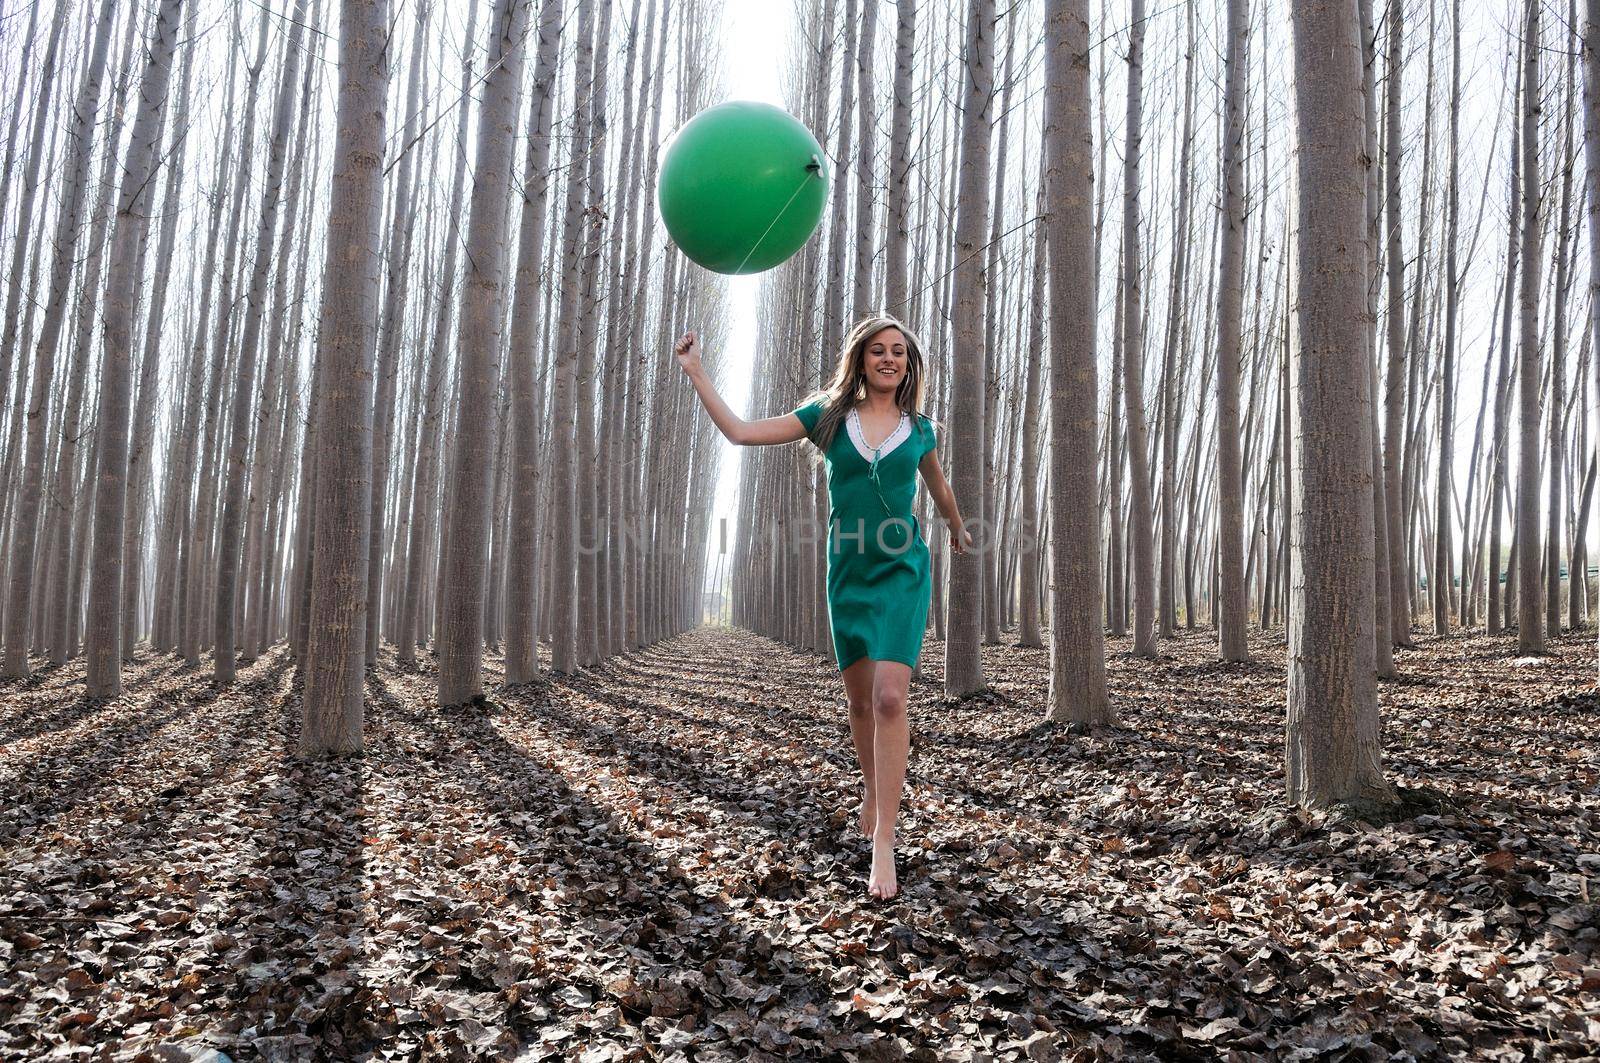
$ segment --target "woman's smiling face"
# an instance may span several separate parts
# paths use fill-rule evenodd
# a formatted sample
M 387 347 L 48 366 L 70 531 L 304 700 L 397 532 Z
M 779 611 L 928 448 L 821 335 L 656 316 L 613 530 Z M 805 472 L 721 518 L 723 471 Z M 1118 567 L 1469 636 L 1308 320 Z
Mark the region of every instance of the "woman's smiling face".
M 868 338 L 864 351 L 863 367 L 869 388 L 893 393 L 904 377 L 907 369 L 908 350 L 906 338 L 899 328 L 888 327 L 878 331 Z

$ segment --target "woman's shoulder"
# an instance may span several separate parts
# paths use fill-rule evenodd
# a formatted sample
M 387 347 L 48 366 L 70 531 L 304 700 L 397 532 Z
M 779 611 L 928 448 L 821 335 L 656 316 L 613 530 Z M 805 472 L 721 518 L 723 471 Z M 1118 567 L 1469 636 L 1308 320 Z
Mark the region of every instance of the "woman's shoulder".
M 825 392 L 814 392 L 803 397 L 798 404 L 791 412 L 800 419 L 808 433 L 814 431 L 818 422 L 826 408 L 828 397 Z

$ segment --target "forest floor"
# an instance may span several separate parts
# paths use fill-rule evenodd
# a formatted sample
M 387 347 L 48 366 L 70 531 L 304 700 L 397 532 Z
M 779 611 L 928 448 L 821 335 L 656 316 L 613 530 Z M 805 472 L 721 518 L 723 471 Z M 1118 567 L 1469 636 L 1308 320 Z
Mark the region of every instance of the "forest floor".
M 881 903 L 864 895 L 869 846 L 855 831 L 859 789 L 837 673 L 830 663 L 744 632 L 702 628 L 572 677 L 502 692 L 468 711 L 439 711 L 431 673 L 381 669 L 370 678 L 364 755 L 296 760 L 299 704 L 291 662 L 281 648 L 247 668 L 227 693 L 172 658 L 140 658 L 122 699 L 82 700 L 80 663 L 0 686 L 0 1058 L 268 1058 L 739 1059 L 795 1056 L 874 1059 L 1593 1057 L 1600 1035 L 1600 757 L 1594 635 L 1561 636 L 1543 659 L 1518 661 L 1510 638 L 1424 637 L 1397 658 L 1405 678 L 1382 686 L 1386 772 L 1401 785 L 1438 787 L 1450 805 L 1385 827 L 1298 813 L 1283 802 L 1283 643 L 1260 639 L 1254 665 L 1216 664 L 1208 634 L 1183 635 L 1143 662 L 1114 640 L 1108 674 L 1122 726 L 1090 737 L 1039 726 L 1047 678 L 1045 653 L 1006 645 L 984 649 L 991 693 L 953 705 L 924 680 L 912 684 L 913 746 L 901 834 L 900 897 Z M 941 674 L 941 646 L 930 639 L 922 661 L 928 678 Z

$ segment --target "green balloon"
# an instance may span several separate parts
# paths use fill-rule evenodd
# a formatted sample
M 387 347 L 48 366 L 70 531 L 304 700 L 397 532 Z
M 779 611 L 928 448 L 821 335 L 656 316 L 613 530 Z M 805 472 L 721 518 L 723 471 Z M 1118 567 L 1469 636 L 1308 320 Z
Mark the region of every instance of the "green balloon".
M 679 128 L 662 150 L 658 182 L 658 206 L 668 232 L 685 255 L 706 269 L 725 274 L 762 273 L 789 258 L 805 243 L 819 223 L 828 192 L 820 146 L 804 125 L 778 106 L 752 101 L 733 101 L 706 109 Z

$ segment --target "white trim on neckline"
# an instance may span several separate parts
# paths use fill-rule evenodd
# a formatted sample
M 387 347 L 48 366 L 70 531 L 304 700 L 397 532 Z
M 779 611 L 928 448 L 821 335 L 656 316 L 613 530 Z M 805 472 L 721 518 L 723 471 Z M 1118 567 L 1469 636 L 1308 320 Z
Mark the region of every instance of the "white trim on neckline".
M 846 419 L 847 434 L 859 455 L 870 464 L 874 458 L 874 450 L 866 441 L 856 407 L 852 407 Z M 911 436 L 911 423 L 909 414 L 902 410 L 899 422 L 895 428 L 877 449 L 877 458 L 881 459 Z

